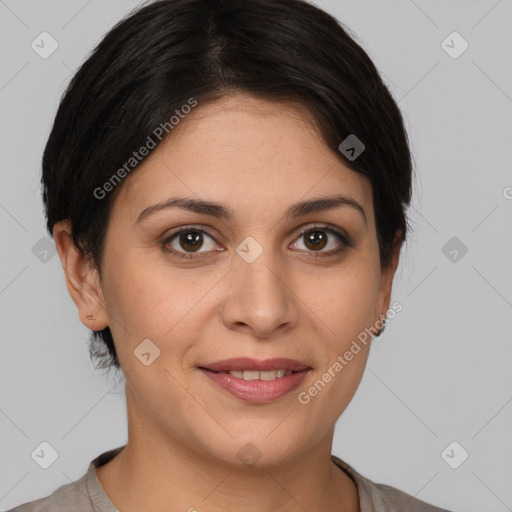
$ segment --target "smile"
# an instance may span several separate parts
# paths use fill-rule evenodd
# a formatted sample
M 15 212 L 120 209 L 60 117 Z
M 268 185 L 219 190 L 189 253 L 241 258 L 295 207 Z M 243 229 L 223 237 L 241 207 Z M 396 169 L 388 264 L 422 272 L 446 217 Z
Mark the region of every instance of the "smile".
M 222 373 L 229 374 L 237 378 L 249 381 L 252 380 L 262 380 L 269 381 L 284 377 L 289 375 L 294 372 L 291 370 L 280 369 L 276 370 L 267 370 L 263 371 L 251 370 L 236 370 L 217 372 Z

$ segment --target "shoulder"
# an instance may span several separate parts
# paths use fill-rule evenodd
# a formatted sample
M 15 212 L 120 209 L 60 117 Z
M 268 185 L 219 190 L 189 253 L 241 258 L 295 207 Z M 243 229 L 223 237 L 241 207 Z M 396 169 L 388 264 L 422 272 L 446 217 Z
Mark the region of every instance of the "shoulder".
M 361 512 L 372 512 L 377 509 L 380 512 L 452 512 L 445 509 L 440 508 L 420 500 L 398 489 L 385 484 L 376 483 L 360 474 L 353 468 L 345 462 L 333 455 L 332 458 L 333 462 L 345 471 L 355 482 L 359 492 Z
M 383 484 L 375 483 L 368 480 L 372 495 L 372 498 L 376 504 L 382 502 L 382 506 L 386 506 L 389 508 L 383 508 L 383 510 L 407 512 L 451 512 L 449 511 L 432 505 L 418 499 L 396 488 Z
M 124 449 L 124 445 L 102 453 L 92 460 L 89 464 L 87 472 L 78 480 L 58 487 L 54 492 L 47 496 L 33 501 L 22 504 L 6 512 L 94 512 L 100 509 L 106 512 L 119 512 L 112 502 L 109 500 L 96 476 L 96 467 L 101 466 L 109 461 Z
M 82 512 L 93 512 L 92 504 L 89 496 L 87 492 L 86 481 L 86 474 L 81 478 L 74 482 L 60 486 L 54 492 L 47 496 L 33 501 L 22 504 L 8 511 L 9 512 L 67 512 L 71 511 Z

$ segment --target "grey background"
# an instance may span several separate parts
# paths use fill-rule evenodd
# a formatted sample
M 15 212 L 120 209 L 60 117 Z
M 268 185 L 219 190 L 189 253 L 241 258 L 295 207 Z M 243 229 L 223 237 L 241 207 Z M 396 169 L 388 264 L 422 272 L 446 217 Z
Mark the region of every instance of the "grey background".
M 512 1 L 326 0 L 316 2 L 349 27 L 377 65 L 403 112 L 412 143 L 417 172 L 411 216 L 414 230 L 404 249 L 394 284 L 393 298 L 404 306 L 373 345 L 367 369 L 355 398 L 337 423 L 333 452 L 372 480 L 395 486 L 419 498 L 454 511 L 512 511 L 512 355 L 511 332 L 512 304 L 512 193 L 511 150 L 512 76 Z M 1 230 L 0 319 L 3 327 L 0 366 L 0 510 L 47 495 L 59 486 L 80 478 L 95 455 L 126 443 L 126 414 L 122 384 L 93 369 L 87 351 L 88 330 L 80 323 L 75 306 L 68 295 L 58 255 L 49 252 L 43 262 L 46 238 L 39 187 L 41 155 L 63 90 L 75 70 L 109 28 L 139 2 L 126 0 L 54 1 L 0 0 L 0 137 L 0 226 Z M 48 441 L 60 455 L 54 464 L 44 471 L 29 456 L 42 441 Z M 30 45 L 43 30 L 51 33 L 60 47 L 47 59 L 42 59 Z M 440 43 L 455 30 L 469 43 L 469 48 L 455 60 L 446 53 Z M 458 469 L 450 468 L 440 454 L 454 440 L 470 454 Z M 453 236 L 468 252 L 454 261 L 444 247 Z

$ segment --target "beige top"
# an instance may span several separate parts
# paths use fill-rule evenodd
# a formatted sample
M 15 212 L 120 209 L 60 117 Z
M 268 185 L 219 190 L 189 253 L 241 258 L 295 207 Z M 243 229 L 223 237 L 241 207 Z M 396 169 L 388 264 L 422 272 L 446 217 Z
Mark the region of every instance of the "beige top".
M 125 447 L 121 446 L 103 453 L 92 460 L 85 475 L 75 482 L 63 485 L 58 488 L 50 495 L 19 506 L 7 512 L 121 512 L 109 499 L 96 475 L 95 468 L 107 463 Z M 360 499 L 360 512 L 450 512 L 450 511 L 432 506 L 390 486 L 375 483 L 361 475 L 339 458 L 332 455 L 333 462 L 352 478 L 356 484 Z

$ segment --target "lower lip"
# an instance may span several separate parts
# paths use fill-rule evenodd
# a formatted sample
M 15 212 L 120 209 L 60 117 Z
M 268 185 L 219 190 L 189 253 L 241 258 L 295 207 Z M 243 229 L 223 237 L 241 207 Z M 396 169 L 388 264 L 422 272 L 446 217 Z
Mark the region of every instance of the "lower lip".
M 298 387 L 308 373 L 309 369 L 293 373 L 289 375 L 269 381 L 261 380 L 246 380 L 238 378 L 226 373 L 218 373 L 200 368 L 201 372 L 214 382 L 229 392 L 236 397 L 248 402 L 259 403 L 264 403 L 273 401 L 285 395 Z

